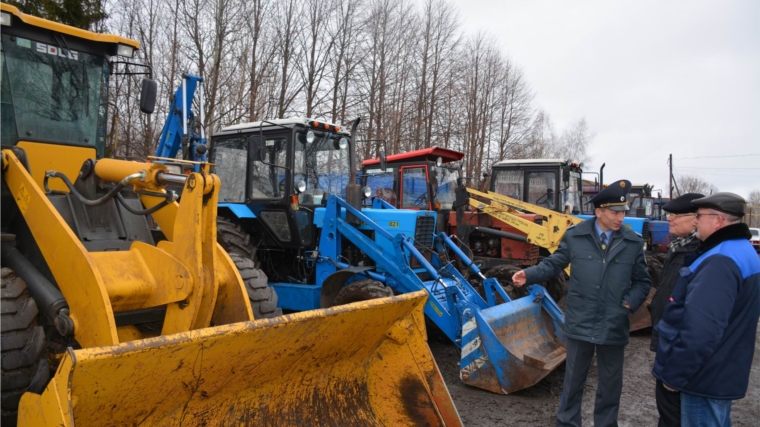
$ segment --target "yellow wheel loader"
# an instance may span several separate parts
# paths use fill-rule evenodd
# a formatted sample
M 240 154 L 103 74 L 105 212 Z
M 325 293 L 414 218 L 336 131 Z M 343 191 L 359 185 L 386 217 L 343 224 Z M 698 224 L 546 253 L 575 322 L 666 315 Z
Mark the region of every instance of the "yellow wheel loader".
M 230 256 L 217 244 L 216 213 L 220 182 L 205 163 L 188 175 L 170 173 L 165 164 L 103 158 L 108 82 L 117 61 L 128 60 L 139 46 L 138 42 L 113 35 L 96 34 L 26 15 L 6 4 L 1 4 L 2 42 L 1 82 L 2 114 L 2 275 L 0 333 L 2 341 L 2 426 L 107 426 L 140 425 L 165 426 L 323 426 L 461 426 L 461 421 L 425 341 L 423 310 L 426 300 L 425 291 L 254 321 L 244 279 Z M 156 83 L 145 79 L 140 105 L 143 112 L 152 112 Z M 160 227 L 165 238 L 156 243 L 148 225 L 148 217 Z M 183 187 L 180 202 L 167 185 Z

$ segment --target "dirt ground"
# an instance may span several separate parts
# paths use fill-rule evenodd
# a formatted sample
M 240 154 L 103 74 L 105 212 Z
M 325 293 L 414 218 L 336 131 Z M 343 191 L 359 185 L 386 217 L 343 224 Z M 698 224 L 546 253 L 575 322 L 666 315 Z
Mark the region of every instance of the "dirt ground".
M 554 425 L 554 418 L 561 396 L 564 365 L 552 373 L 534 387 L 509 395 L 499 395 L 465 385 L 459 378 L 459 351 L 452 343 L 431 338 L 429 344 L 465 426 L 483 427 L 498 426 L 544 427 Z M 631 342 L 626 348 L 624 371 L 624 380 L 619 419 L 619 426 L 656 426 L 658 418 L 655 403 L 654 390 L 655 382 L 651 374 L 654 355 L 649 349 L 649 329 L 631 333 Z M 760 426 L 760 332 L 755 344 L 756 348 L 747 397 L 733 403 L 731 417 L 733 426 Z M 596 391 L 597 373 L 593 362 L 584 394 L 583 409 L 583 426 L 593 426 L 593 404 Z

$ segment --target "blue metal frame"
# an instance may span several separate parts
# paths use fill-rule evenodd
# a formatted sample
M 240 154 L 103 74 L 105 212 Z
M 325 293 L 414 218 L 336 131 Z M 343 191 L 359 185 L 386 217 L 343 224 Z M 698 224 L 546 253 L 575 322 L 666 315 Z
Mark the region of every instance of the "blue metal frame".
M 163 128 L 156 153 L 156 157 L 175 158 L 182 146 L 183 139 L 187 138 L 189 158 L 183 160 L 188 160 L 201 162 L 206 161 L 206 153 L 198 156 L 196 152 L 197 145 L 206 144 L 206 139 L 191 126 L 187 127 L 187 136 L 185 132 L 187 124 L 183 121 L 185 117 L 191 124 L 196 116 L 192 110 L 192 102 L 194 98 L 196 89 L 203 81 L 202 77 L 184 73 L 182 85 L 176 90 L 169 109 L 169 113 Z

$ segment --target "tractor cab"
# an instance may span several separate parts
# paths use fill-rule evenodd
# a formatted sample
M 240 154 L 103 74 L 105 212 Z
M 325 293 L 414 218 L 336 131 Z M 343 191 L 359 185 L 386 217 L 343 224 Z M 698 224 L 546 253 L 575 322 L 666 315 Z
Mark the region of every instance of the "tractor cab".
M 634 184 L 626 197 L 629 203 L 630 209 L 627 213 L 627 216 L 650 219 L 659 221 L 664 219 L 662 205 L 667 201 L 663 201 L 661 195 L 653 196 L 653 185 L 647 184 Z
M 464 153 L 440 147 L 433 147 L 389 156 L 385 160 L 385 171 L 381 166 L 381 159 L 367 159 L 362 164 L 362 175 L 365 186 L 369 187 L 373 196 L 380 198 L 399 209 L 430 210 L 451 210 L 454 202 L 455 190 L 461 179 L 461 166 L 458 162 L 463 158 Z
M 346 191 L 351 175 L 351 134 L 337 125 L 308 119 L 280 119 L 276 120 L 240 124 L 226 127 L 212 136 L 211 162 L 215 164 L 215 172 L 223 183 L 219 198 L 220 215 L 249 220 L 268 247 L 294 248 L 314 246 L 316 237 L 313 222 L 314 209 L 325 204 L 330 193 L 346 198 Z
M 556 211 L 561 213 L 576 214 L 582 213 L 581 197 L 582 186 L 581 177 L 582 171 L 579 164 L 562 159 L 517 159 L 499 161 L 493 165 L 489 185 L 490 191 L 518 200 Z

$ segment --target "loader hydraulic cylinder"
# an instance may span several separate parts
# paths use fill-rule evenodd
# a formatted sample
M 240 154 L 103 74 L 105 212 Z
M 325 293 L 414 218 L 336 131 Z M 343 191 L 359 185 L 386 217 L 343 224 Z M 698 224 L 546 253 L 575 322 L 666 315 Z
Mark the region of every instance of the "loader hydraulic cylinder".
M 6 266 L 14 270 L 18 276 L 22 278 L 26 283 L 30 294 L 37 304 L 40 311 L 45 314 L 52 323 L 60 316 L 68 317 L 67 315 L 68 305 L 61 291 L 51 282 L 10 242 L 3 241 L 2 244 L 2 265 Z M 73 334 L 73 330 L 69 331 L 60 331 L 64 335 L 69 335 Z

